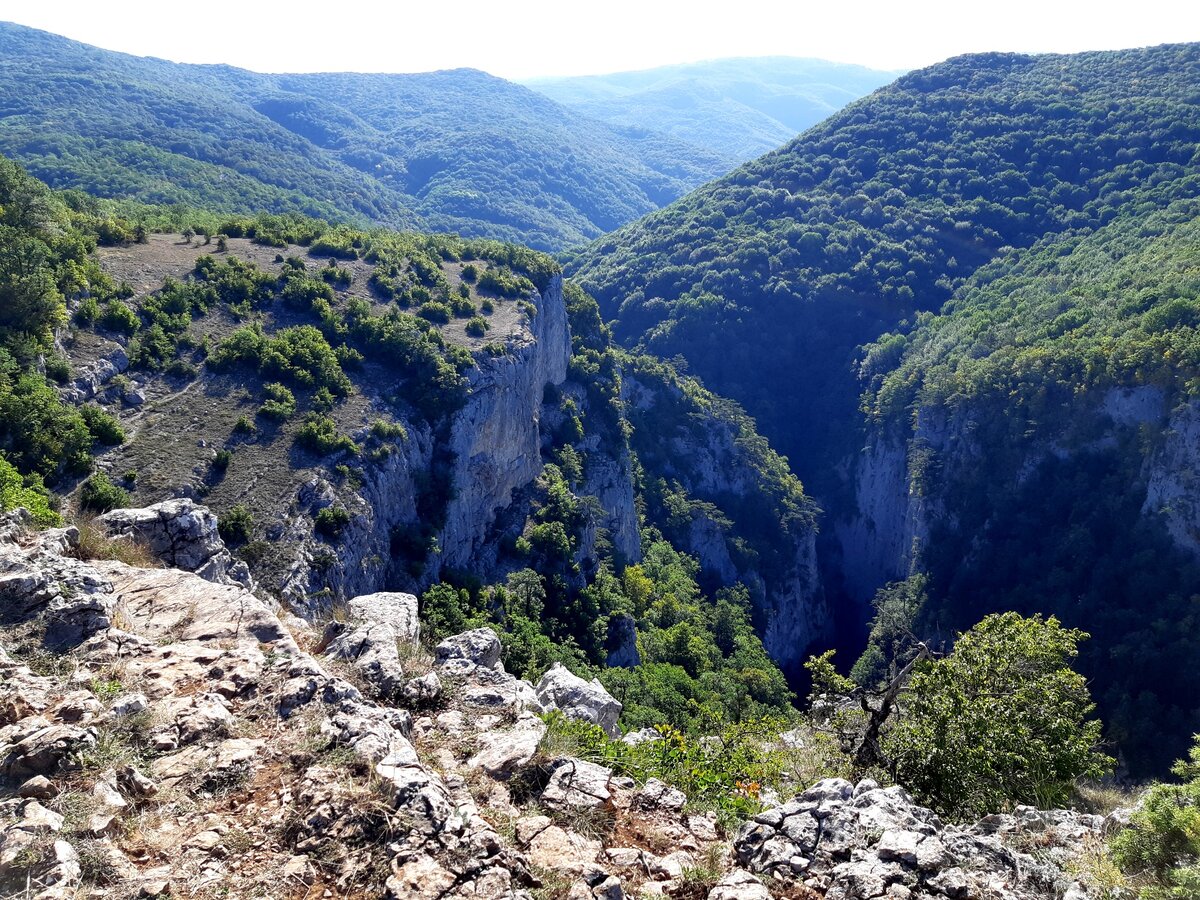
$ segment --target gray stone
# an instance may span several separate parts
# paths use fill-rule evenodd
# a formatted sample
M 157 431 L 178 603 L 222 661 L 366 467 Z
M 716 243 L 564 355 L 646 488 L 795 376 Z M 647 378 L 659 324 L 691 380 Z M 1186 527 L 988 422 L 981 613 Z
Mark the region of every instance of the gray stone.
M 640 654 L 637 648 L 637 633 L 635 620 L 629 614 L 619 614 L 609 619 L 607 645 L 609 649 L 606 659 L 606 666 L 629 668 L 639 665 L 641 661 Z
M 114 716 L 121 717 L 132 715 L 145 711 L 149 706 L 149 701 L 143 693 L 132 693 L 120 696 L 113 703 L 110 710 Z
M 102 515 L 99 519 L 113 537 L 134 537 L 146 542 L 150 550 L 167 565 L 200 575 L 207 580 L 222 584 L 235 584 L 249 589 L 254 587 L 246 564 L 232 556 L 219 535 L 217 517 L 206 507 L 198 505 L 189 499 L 181 498 L 162 502 L 146 508 L 116 509 Z
M 479 751 L 467 762 L 470 768 L 481 768 L 492 777 L 505 777 L 520 768 L 528 764 L 536 752 L 546 730 L 546 724 L 540 719 L 530 716 L 508 730 L 482 732 L 479 736 Z
M 763 883 L 751 873 L 741 869 L 734 869 L 725 875 L 708 893 L 708 900 L 770 900 L 771 894 Z
M 356 597 L 350 600 L 347 605 L 351 615 L 358 619 L 377 624 L 386 624 L 394 630 L 397 640 L 408 643 L 416 643 L 419 638 L 420 630 L 418 615 L 418 599 L 414 594 L 397 592 L 378 592 Z
M 681 810 L 687 804 L 687 798 L 685 794 L 656 778 L 650 778 L 634 797 L 634 805 L 646 809 L 659 808 L 674 812 Z
M 498 637 L 495 632 L 488 628 L 480 628 L 447 638 L 438 645 L 435 652 L 437 665 L 443 666 L 453 660 L 464 660 L 477 666 L 496 669 L 500 667 L 501 645 Z
M 612 738 L 620 737 L 617 722 L 623 705 L 612 697 L 598 680 L 585 681 L 572 673 L 560 663 L 555 663 L 541 678 L 535 688 L 538 699 L 545 711 L 558 710 L 568 717 L 598 725 Z
M 612 773 L 611 769 L 573 758 L 567 758 L 559 763 L 551 773 L 549 781 L 541 796 L 544 803 L 551 806 L 597 807 L 607 803 L 612 798 L 607 786 Z
M 37 775 L 22 783 L 18 791 L 19 796 L 23 798 L 30 798 L 42 800 L 51 799 L 58 795 L 58 790 L 50 780 L 41 775 Z

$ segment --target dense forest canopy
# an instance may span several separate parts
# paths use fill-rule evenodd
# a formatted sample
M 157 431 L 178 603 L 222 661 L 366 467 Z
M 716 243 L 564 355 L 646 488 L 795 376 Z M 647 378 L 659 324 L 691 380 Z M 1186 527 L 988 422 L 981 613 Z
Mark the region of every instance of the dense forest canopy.
M 113 53 L 14 24 L 0 24 L 0 150 L 54 187 L 76 187 L 105 197 L 126 197 L 150 203 L 180 203 L 228 212 L 293 212 L 346 221 L 432 229 L 510 240 L 545 249 L 583 242 L 662 205 L 729 168 L 720 155 L 652 132 L 629 137 L 527 89 L 471 69 L 412 75 L 337 74 L 265 75 L 225 66 L 183 65 Z
M 1027 247 L 1046 234 L 1098 227 L 1131 208 L 1158 208 L 1178 196 L 1192 196 L 1200 122 L 1200 46 L 1188 44 L 1140 50 L 1059 56 L 983 55 L 957 58 L 911 74 L 843 110 L 789 144 L 630 226 L 598 240 L 573 258 L 568 269 L 597 297 L 620 339 L 668 357 L 681 353 L 713 389 L 742 402 L 819 496 L 835 490 L 827 474 L 855 445 L 850 422 L 859 392 L 852 370 L 857 346 L 909 321 L 918 310 L 938 310 L 966 278 L 1005 247 Z

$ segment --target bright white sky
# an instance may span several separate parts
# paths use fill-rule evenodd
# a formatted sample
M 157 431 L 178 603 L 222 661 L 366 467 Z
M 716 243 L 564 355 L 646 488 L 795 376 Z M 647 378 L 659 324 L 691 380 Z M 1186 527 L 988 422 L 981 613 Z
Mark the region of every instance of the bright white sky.
M 256 0 L 77 0 L 0 0 L 0 19 L 37 27 L 108 49 L 195 63 L 227 63 L 259 71 L 359 71 L 410 72 L 469 66 L 508 78 L 603 73 L 730 56 L 782 55 L 816 57 L 886 69 L 917 68 L 962 53 L 982 51 L 1067 52 L 1200 40 L 1200 4 L 1190 0 L 1001 0 L 997 3 L 969 0 L 722 0 L 594 0 L 584 3 L 573 0 L 355 0 L 268 2 Z

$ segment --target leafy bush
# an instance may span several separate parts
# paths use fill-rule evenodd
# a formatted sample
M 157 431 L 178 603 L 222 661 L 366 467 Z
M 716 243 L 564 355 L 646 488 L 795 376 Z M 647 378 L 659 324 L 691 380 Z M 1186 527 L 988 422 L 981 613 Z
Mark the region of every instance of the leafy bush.
M 91 450 L 94 438 L 79 410 L 62 402 L 57 393 L 42 377 L 34 373 L 19 374 L 15 366 L 6 365 L 5 354 L 0 350 L 0 445 L 4 445 L 9 459 L 21 472 L 36 472 L 52 483 L 61 470 L 77 475 L 91 468 Z
M 1101 776 L 1114 762 L 1097 750 L 1102 725 L 1087 718 L 1094 709 L 1085 679 L 1068 667 L 1085 633 L 1062 627 L 1056 619 L 1026 618 L 1012 612 L 988 616 L 961 637 L 948 657 L 919 662 L 904 695 L 903 713 L 881 744 L 893 761 L 896 780 L 937 811 L 955 818 L 978 816 L 1023 802 L 1045 808 L 1067 804 L 1076 778 Z
M 81 300 L 75 312 L 74 317 L 77 324 L 84 326 L 91 326 L 100 318 L 100 307 L 95 297 L 90 295 Z
M 785 719 L 767 718 L 730 725 L 705 738 L 691 738 L 671 727 L 658 727 L 659 738 L 634 745 L 611 739 L 598 726 L 568 719 L 557 711 L 546 716 L 547 730 L 542 746 L 549 756 L 569 755 L 606 766 L 641 782 L 656 777 L 686 793 L 691 810 L 716 809 L 727 828 L 750 817 L 764 808 L 760 798 L 764 789 L 780 790 L 789 767 L 787 755 L 776 748 L 779 733 L 790 726 Z
M 50 497 L 40 478 L 35 475 L 24 479 L 14 466 L 0 453 L 0 510 L 6 511 L 24 507 L 32 514 L 36 523 L 42 526 L 55 526 L 61 524 L 61 516 L 49 506 Z
M 99 323 L 106 329 L 124 334 L 128 336 L 133 334 L 138 330 L 140 323 L 137 315 L 125 304 L 119 300 L 111 300 L 106 304 Z
M 285 421 L 296 412 L 297 404 L 294 394 L 285 386 L 277 382 L 264 385 L 265 400 L 258 410 L 257 414 L 276 421 Z
M 118 486 L 114 485 L 105 473 L 97 473 L 82 484 L 80 491 L 80 505 L 82 509 L 89 510 L 99 513 L 107 512 L 113 509 L 127 507 L 130 502 L 129 494 Z
M 1200 891 L 1200 735 L 1197 735 L 1188 760 L 1177 762 L 1172 770 L 1183 784 L 1155 784 L 1148 792 L 1132 816 L 1129 827 L 1114 836 L 1110 845 L 1113 860 L 1133 881 L 1142 885 L 1139 895 L 1144 900 L 1192 900 Z
M 355 454 L 359 453 L 361 448 L 350 438 L 339 433 L 333 420 L 320 414 L 310 413 L 298 431 L 295 440 L 298 445 L 322 456 L 326 456 L 336 452 L 343 451 Z
M 350 521 L 351 515 L 345 508 L 338 506 L 330 506 L 320 509 L 315 518 L 315 530 L 329 539 L 335 539 L 340 536 L 345 527 Z
M 351 390 L 351 383 L 343 371 L 336 354 L 320 331 L 309 324 L 285 328 L 270 337 L 265 336 L 258 325 L 241 328 L 221 343 L 208 359 L 208 365 L 216 371 L 225 371 L 237 365 L 247 365 L 255 368 L 264 376 L 284 379 L 306 387 L 324 387 L 339 396 L 346 396 Z
M 477 283 L 479 290 L 489 292 L 501 297 L 513 299 L 525 297 L 534 290 L 534 284 L 527 278 L 502 269 L 490 267 L 479 274 Z
M 447 324 L 451 319 L 454 311 L 446 304 L 434 301 L 430 301 L 421 304 L 415 314 L 426 320 L 438 324 Z
M 248 542 L 252 537 L 254 525 L 253 517 L 249 510 L 242 504 L 237 504 L 218 519 L 218 530 L 221 537 L 226 543 L 236 545 Z
M 407 431 L 402 423 L 396 422 L 391 422 L 381 419 L 376 419 L 371 423 L 370 432 L 373 436 L 382 440 L 390 440 L 398 438 L 402 440 L 407 439 Z
M 482 338 L 490 328 L 490 324 L 482 316 L 474 316 L 466 323 L 465 328 L 467 334 L 474 337 Z
M 89 431 L 96 442 L 106 445 L 119 445 L 125 441 L 126 436 L 117 419 L 99 406 L 88 404 L 81 407 L 79 411 Z
M 61 385 L 66 384 L 71 378 L 72 373 L 70 364 L 66 358 L 53 353 L 45 358 L 45 371 L 46 377 Z

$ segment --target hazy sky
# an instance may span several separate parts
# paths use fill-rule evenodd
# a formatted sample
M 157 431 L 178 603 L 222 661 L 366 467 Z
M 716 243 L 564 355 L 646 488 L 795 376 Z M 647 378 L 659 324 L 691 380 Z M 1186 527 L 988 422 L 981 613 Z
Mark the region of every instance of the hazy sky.
M 407 72 L 470 66 L 509 78 L 608 72 L 729 56 L 789 55 L 818 57 L 886 69 L 915 68 L 961 53 L 989 50 L 1068 52 L 1200 40 L 1200 4 L 1186 0 L 1142 0 L 1113 3 L 1102 0 L 1006 0 L 997 3 L 966 0 L 821 0 L 728 0 L 718 3 L 641 0 L 435 0 L 379 2 L 261 2 L 221 0 L 120 0 L 116 2 L 0 0 L 0 18 L 42 28 L 105 48 L 187 62 L 228 63 L 260 71 L 370 71 Z

